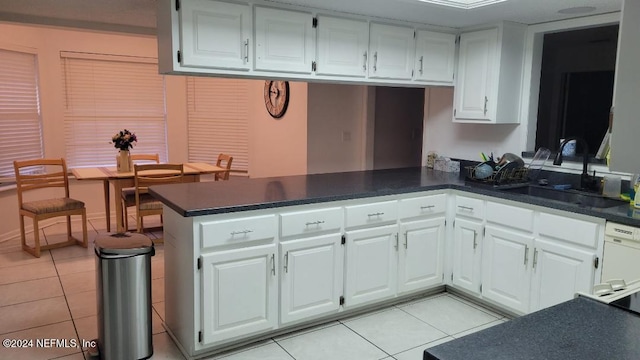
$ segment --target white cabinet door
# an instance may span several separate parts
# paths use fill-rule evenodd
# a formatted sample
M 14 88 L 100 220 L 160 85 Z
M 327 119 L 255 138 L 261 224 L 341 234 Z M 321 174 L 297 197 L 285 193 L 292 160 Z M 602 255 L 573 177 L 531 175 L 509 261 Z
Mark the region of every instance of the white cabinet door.
M 388 225 L 367 229 L 350 231 L 346 232 L 346 265 L 345 302 L 344 306 L 349 307 L 394 296 L 396 292 L 398 239 L 397 225 Z
M 531 312 L 555 305 L 574 298 L 575 293 L 580 291 L 590 293 L 593 286 L 595 271 L 594 264 L 595 254 L 561 243 L 555 240 L 536 239 L 533 260 L 533 284 L 531 294 Z
M 453 263 L 452 267 L 453 275 L 453 285 L 478 294 L 480 293 L 481 275 L 482 231 L 482 224 L 477 222 L 470 221 L 456 217 L 454 224 L 453 248 Z
M 455 42 L 456 36 L 452 34 L 437 33 L 423 30 L 418 30 L 416 37 L 416 43 L 415 70 L 414 79 L 418 80 L 448 83 L 452 83 L 454 79 L 455 51 Z
M 340 298 L 343 286 L 343 257 L 344 251 L 341 244 L 341 234 L 336 233 L 304 239 L 288 241 L 280 244 L 280 254 L 282 262 L 281 293 L 281 322 L 286 323 L 328 313 L 337 312 L 340 306 Z
M 455 88 L 454 118 L 486 120 L 494 118 L 495 98 L 493 99 L 494 73 L 497 51 L 498 28 L 485 30 L 461 34 L 460 41 L 460 49 L 458 67 L 458 75 Z
M 369 76 L 371 78 L 404 79 L 411 80 L 414 61 L 415 47 L 414 28 L 372 23 L 370 26 L 370 39 Z
M 533 246 L 533 236 L 519 233 L 509 229 L 487 225 L 484 234 L 482 254 L 482 296 L 497 302 L 521 313 L 527 313 L 529 308 L 530 274 L 530 257 Z
M 182 54 L 181 65 L 187 67 L 199 67 L 241 70 L 249 70 L 251 66 L 251 24 L 252 20 L 250 6 L 246 5 L 206 0 L 191 0 L 182 2 L 179 12 L 181 29 L 180 36 Z
M 318 16 L 317 41 L 317 50 L 318 48 L 316 74 L 323 75 L 335 75 L 344 76 L 365 77 L 367 72 L 367 65 L 369 30 L 368 25 L 366 21 L 362 21 L 330 17 L 326 16 Z
M 443 278 L 443 251 L 445 232 L 445 217 L 439 217 L 437 218 L 422 220 L 401 224 L 400 230 L 401 236 L 400 243 L 398 269 L 398 293 L 402 293 L 421 289 L 425 289 L 431 286 L 442 284 Z
M 201 303 L 203 339 L 204 344 L 216 343 L 225 340 L 242 337 L 277 327 L 278 301 L 278 286 L 276 273 L 278 258 L 276 254 L 277 249 L 275 244 L 271 244 L 239 249 L 202 254 L 202 266 Z
M 313 16 L 309 13 L 259 7 L 255 7 L 255 15 L 256 53 L 255 70 L 274 71 L 288 73 L 311 73 L 311 66 L 315 55 L 313 51 Z

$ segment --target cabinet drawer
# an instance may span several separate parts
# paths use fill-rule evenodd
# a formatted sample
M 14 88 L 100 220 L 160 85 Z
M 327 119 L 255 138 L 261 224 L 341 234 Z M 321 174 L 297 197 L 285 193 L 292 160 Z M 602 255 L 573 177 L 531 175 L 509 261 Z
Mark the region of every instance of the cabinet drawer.
M 400 219 L 422 216 L 427 216 L 435 214 L 444 213 L 446 210 L 446 194 L 439 194 L 437 195 L 430 195 L 408 199 L 402 199 L 399 203 L 399 215 Z
M 529 232 L 533 232 L 533 224 L 534 214 L 533 210 L 521 208 L 503 204 L 488 202 L 486 206 L 486 213 L 487 221 L 501 225 L 523 230 Z
M 387 201 L 383 202 L 380 202 L 368 204 L 349 206 L 345 206 L 346 216 L 346 227 L 352 227 L 381 224 L 382 223 L 393 222 L 397 221 L 398 206 L 396 201 Z
M 334 208 L 284 213 L 280 215 L 281 233 L 281 237 L 310 234 L 333 230 L 339 231 L 342 227 L 343 221 L 343 213 L 340 207 Z
M 461 196 L 456 196 L 455 201 L 455 214 L 457 215 L 469 217 L 478 219 L 482 220 L 484 217 L 484 205 L 483 200 L 472 198 L 465 197 Z
M 561 216 L 545 213 L 540 213 L 539 230 L 540 235 L 546 236 L 573 243 L 594 248 L 597 246 L 598 232 L 598 224 L 592 223 L 587 221 L 569 218 Z
M 225 220 L 205 222 L 200 224 L 201 239 L 203 248 L 215 246 L 228 245 L 275 238 L 276 232 L 276 215 L 265 215 L 259 216 Z

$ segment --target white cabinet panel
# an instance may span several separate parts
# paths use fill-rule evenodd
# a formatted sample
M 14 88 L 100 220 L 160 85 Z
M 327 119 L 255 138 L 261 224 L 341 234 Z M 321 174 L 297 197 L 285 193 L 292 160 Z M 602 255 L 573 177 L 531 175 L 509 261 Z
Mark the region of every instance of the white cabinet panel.
M 199 223 L 202 241 L 202 248 L 225 245 L 233 245 L 237 244 L 263 240 L 274 240 L 277 234 L 277 223 L 275 215 L 263 215 L 261 216 L 248 217 L 223 220 L 209 221 Z
M 534 226 L 534 210 L 524 208 L 521 206 L 514 206 L 488 201 L 486 205 L 486 214 L 487 222 L 492 222 L 496 224 L 510 227 L 528 232 L 533 232 Z
M 533 260 L 533 278 L 531 312 L 555 305 L 573 298 L 577 291 L 590 293 L 594 284 L 594 276 L 595 272 L 594 263 L 595 254 L 553 241 L 536 239 Z
M 208 344 L 256 333 L 277 327 L 278 301 L 278 287 L 276 271 L 278 258 L 276 254 L 276 244 L 271 244 L 240 249 L 202 254 L 202 261 L 201 310 L 203 325 L 203 343 Z
M 341 234 L 334 234 L 281 243 L 282 270 L 281 295 L 281 322 L 285 323 L 308 318 L 319 315 L 337 312 L 340 306 L 340 298 L 343 286 L 343 251 L 341 243 Z
M 392 201 L 388 201 L 371 203 L 359 205 L 345 206 L 345 214 L 346 218 L 345 225 L 347 228 L 352 227 L 378 225 L 397 221 L 398 207 L 398 202 L 394 200 Z
M 460 34 L 460 47 L 454 93 L 454 121 L 459 122 L 495 124 L 500 123 L 519 123 L 520 109 L 520 99 L 526 26 L 521 24 L 506 22 L 502 22 L 495 28 Z
M 447 198 L 446 194 L 439 194 L 435 195 L 430 195 L 417 197 L 413 198 L 403 199 L 399 201 L 399 219 L 405 219 L 415 217 L 419 217 L 430 216 L 447 212 L 446 211 Z
M 455 118 L 476 119 L 482 120 L 489 119 L 493 116 L 489 102 L 497 101 L 493 96 L 494 76 L 498 35 L 498 28 L 462 34 L 460 40 L 460 53 L 458 69 L 458 80 L 455 87 L 456 107 Z
M 422 289 L 432 286 L 441 284 L 443 279 L 443 252 L 445 233 L 445 217 L 437 217 L 437 218 L 415 221 L 402 224 L 400 230 L 402 239 L 399 250 L 398 275 L 398 293 L 402 293 L 410 291 Z
M 522 313 L 527 313 L 529 306 L 530 276 L 529 267 L 530 255 L 533 245 L 533 236 L 521 234 L 508 229 L 487 225 L 485 229 L 485 235 L 483 240 L 482 271 L 482 296 L 488 298 Z
M 318 54 L 317 55 L 317 67 L 316 74 L 323 75 L 335 75 L 344 76 L 365 77 L 367 73 L 367 66 L 369 29 L 367 21 L 362 21 L 338 18 L 326 16 L 318 16 L 317 43 Z
M 454 225 L 453 246 L 453 262 L 452 266 L 453 276 L 453 284 L 459 287 L 475 293 L 480 294 L 482 241 L 482 224 L 456 217 Z
M 568 242 L 593 248 L 597 247 L 597 240 L 599 237 L 598 224 L 580 219 L 574 219 L 559 215 L 545 213 L 541 213 L 539 219 L 539 234 L 545 236 Z
M 455 196 L 455 212 L 456 216 L 462 216 L 476 219 L 483 220 L 485 216 L 485 211 L 484 200 L 462 196 Z
M 437 33 L 428 31 L 418 30 L 416 38 L 415 74 L 413 79 L 418 80 L 448 83 L 452 83 L 454 79 L 455 53 L 455 44 L 456 36 L 452 34 Z
M 287 237 L 299 235 L 310 235 L 317 233 L 332 231 L 339 231 L 343 226 L 343 209 L 339 207 L 333 207 L 327 209 L 307 210 L 283 213 L 280 215 L 281 223 L 281 237 Z
M 389 225 L 369 229 L 350 231 L 346 232 L 346 260 L 345 307 L 350 307 L 394 296 L 396 292 L 398 239 L 397 225 Z
M 372 23 L 370 26 L 370 45 L 369 68 L 369 78 L 405 79 L 411 80 L 414 62 L 415 46 L 414 29 L 407 27 Z
M 311 65 L 315 56 L 313 48 L 312 23 L 313 19 L 310 13 L 259 7 L 255 7 L 255 15 L 256 53 L 255 70 L 274 71 L 288 73 L 311 73 Z
M 252 19 L 250 6 L 246 5 L 206 0 L 191 0 L 182 2 L 179 12 L 181 29 L 180 33 L 182 54 L 181 61 L 182 66 L 244 70 L 249 70 L 251 66 L 251 43 Z

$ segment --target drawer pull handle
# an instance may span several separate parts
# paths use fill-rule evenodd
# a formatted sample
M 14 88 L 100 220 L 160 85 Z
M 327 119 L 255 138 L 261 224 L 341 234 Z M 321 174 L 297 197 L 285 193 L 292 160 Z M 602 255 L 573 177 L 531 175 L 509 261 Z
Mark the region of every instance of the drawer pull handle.
M 524 260 L 524 262 L 525 268 L 528 262 L 528 245 L 525 245 Z
M 533 266 L 532 264 L 533 269 L 535 269 L 537 265 L 538 257 L 538 249 L 536 249 L 538 248 L 534 249 Z
M 272 254 L 271 258 L 271 262 L 272 264 L 271 269 L 272 275 L 276 276 L 275 259 L 275 254 Z
M 369 217 L 377 216 L 381 216 L 384 215 L 384 212 L 376 212 L 378 213 L 373 213 L 366 215 Z
M 238 231 L 233 231 L 229 234 L 231 234 L 231 236 L 240 235 L 245 235 L 249 233 L 253 232 L 253 230 L 245 229 L 246 230 Z
M 289 256 L 288 251 L 285 253 L 284 262 L 284 267 L 285 273 L 288 273 L 288 260 Z
M 459 205 L 458 204 L 458 208 L 462 209 L 463 210 L 473 211 L 475 209 L 472 207 L 465 206 Z
M 317 220 L 319 221 L 310 222 L 306 222 L 305 225 L 308 226 L 315 225 L 319 225 L 325 223 L 325 221 Z
M 395 233 L 395 248 L 397 252 L 399 249 L 399 238 L 398 233 Z
M 475 250 L 477 247 L 477 233 L 478 232 L 474 231 L 473 240 L 473 249 Z
M 404 248 L 407 249 L 408 249 L 408 231 L 405 231 L 405 232 L 404 236 L 405 234 Z
M 367 60 L 368 62 L 367 55 L 367 51 L 365 51 L 363 55 L 364 59 L 363 67 L 363 71 L 365 71 L 366 73 L 367 67 Z
M 421 211 L 422 210 L 431 209 L 435 207 L 435 205 L 428 205 L 426 206 L 420 206 Z

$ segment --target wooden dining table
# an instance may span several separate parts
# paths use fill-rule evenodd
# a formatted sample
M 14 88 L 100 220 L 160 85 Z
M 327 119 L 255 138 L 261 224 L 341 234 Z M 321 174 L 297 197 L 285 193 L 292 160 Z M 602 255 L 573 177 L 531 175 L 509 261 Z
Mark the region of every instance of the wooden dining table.
M 123 215 L 124 210 L 120 200 L 120 195 L 124 188 L 129 188 L 134 186 L 134 172 L 118 172 L 115 167 L 94 167 L 90 168 L 76 168 L 71 170 L 76 179 L 81 180 L 99 180 L 103 181 L 106 220 L 107 231 L 111 231 L 110 206 L 110 184 L 114 187 L 115 201 L 116 223 L 117 232 L 124 232 L 128 230 L 124 228 Z M 184 163 L 184 175 L 183 182 L 196 182 L 200 181 L 200 175 L 207 174 L 211 174 L 228 171 L 226 168 L 220 167 L 206 163 Z

